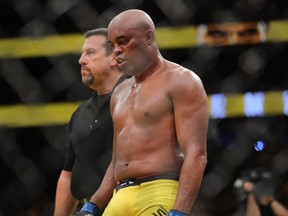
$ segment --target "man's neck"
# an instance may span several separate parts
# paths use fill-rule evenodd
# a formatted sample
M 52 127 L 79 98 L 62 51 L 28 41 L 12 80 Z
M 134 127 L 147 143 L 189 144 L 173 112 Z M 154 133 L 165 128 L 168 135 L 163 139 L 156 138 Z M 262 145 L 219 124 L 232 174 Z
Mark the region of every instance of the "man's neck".
M 111 72 L 114 74 L 112 75 L 103 82 L 102 85 L 100 85 L 94 88 L 92 87 L 96 92 L 97 90 L 98 95 L 102 95 L 110 93 L 114 88 L 116 84 L 122 75 L 122 73 L 116 72 Z

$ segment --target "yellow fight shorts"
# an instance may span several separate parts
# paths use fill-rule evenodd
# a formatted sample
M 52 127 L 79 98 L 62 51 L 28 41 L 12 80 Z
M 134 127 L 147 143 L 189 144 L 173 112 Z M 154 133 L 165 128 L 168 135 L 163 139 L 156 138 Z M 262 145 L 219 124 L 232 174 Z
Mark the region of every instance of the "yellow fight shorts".
M 102 216 L 162 216 L 167 215 L 168 211 L 172 209 L 175 200 L 178 187 L 178 176 L 172 175 L 160 175 L 141 179 L 127 179 L 119 183 L 114 192 L 113 196 L 105 210 Z

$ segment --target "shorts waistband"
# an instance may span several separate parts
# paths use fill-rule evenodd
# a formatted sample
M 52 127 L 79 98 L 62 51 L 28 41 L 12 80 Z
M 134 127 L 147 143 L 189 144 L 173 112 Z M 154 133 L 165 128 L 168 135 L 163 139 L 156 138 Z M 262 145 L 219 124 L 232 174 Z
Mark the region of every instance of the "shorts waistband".
M 128 178 L 117 182 L 116 191 L 117 191 L 122 188 L 134 185 L 140 185 L 142 183 L 157 180 L 163 179 L 174 180 L 178 181 L 180 176 L 171 174 L 166 174 L 164 175 L 158 175 L 142 178 Z

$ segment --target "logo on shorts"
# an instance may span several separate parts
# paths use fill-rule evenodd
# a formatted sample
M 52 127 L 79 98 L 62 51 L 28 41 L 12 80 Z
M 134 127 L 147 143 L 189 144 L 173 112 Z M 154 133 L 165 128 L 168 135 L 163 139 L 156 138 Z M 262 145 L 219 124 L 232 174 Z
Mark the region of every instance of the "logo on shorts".
M 168 211 L 166 209 L 161 206 L 159 209 L 157 209 L 155 213 L 152 213 L 153 216 L 164 216 L 168 214 Z

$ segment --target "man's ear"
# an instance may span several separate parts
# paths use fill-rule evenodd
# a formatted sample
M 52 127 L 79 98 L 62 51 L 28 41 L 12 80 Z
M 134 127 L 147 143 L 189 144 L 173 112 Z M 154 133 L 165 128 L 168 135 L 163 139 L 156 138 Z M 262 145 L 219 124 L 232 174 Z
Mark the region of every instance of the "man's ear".
M 111 62 L 110 63 L 111 67 L 113 67 L 117 66 L 117 62 L 116 61 L 114 55 L 111 55 Z
M 146 43 L 147 45 L 151 45 L 153 43 L 154 39 L 154 32 L 150 29 L 145 32 L 145 37 Z

